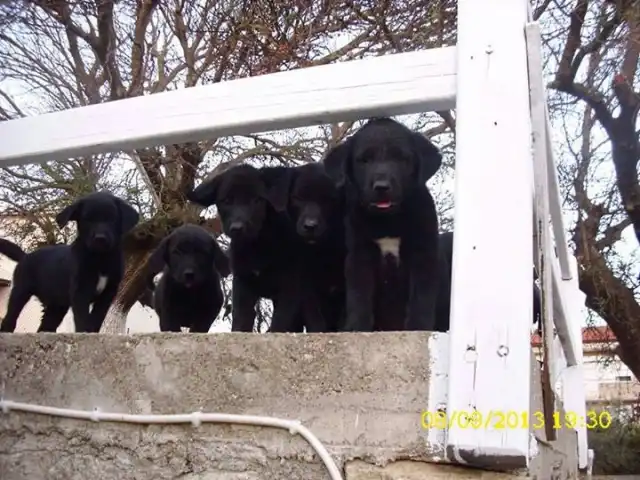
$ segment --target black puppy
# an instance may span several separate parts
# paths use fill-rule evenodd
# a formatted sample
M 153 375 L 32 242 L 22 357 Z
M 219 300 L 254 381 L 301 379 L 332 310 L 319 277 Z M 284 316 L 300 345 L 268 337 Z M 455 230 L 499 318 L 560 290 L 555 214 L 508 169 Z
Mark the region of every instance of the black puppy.
M 6 314 L 0 330 L 4 332 L 14 332 L 17 320 L 24 306 L 33 295 L 45 306 L 39 332 L 55 332 L 71 305 L 76 332 L 98 332 L 117 291 L 123 275 L 124 261 L 121 245 L 122 236 L 137 224 L 140 216 L 127 202 L 107 192 L 96 192 L 83 197 L 62 210 L 55 218 L 60 229 L 72 220 L 77 223 L 78 236 L 71 245 L 56 245 L 43 247 L 28 254 L 11 242 L 4 240 L 0 244 L 0 252 L 18 263 L 13 274 L 13 283 Z
M 440 259 L 440 270 L 441 274 L 439 288 L 439 293 L 437 303 L 437 318 L 435 331 L 446 332 L 450 329 L 450 313 L 453 253 L 453 232 L 445 232 L 440 235 L 439 243 Z M 533 282 L 533 324 L 538 323 L 538 330 L 540 330 L 541 302 L 541 297 L 539 287 Z M 534 280 L 538 278 L 534 270 Z
M 321 163 L 310 163 L 290 169 L 288 181 L 288 197 L 287 214 L 292 223 L 299 240 L 295 256 L 299 261 L 300 280 L 303 291 L 300 297 L 300 307 L 297 325 L 291 327 L 286 331 L 302 331 L 303 325 L 307 332 L 316 332 L 337 331 L 345 310 L 345 297 L 344 262 L 346 253 L 344 235 L 344 222 L 343 201 L 341 193 Z
M 434 175 L 441 165 L 441 155 L 438 149 L 423 136 L 388 118 L 377 118 L 371 120 L 345 141 L 330 151 L 324 161 L 328 171 L 343 179 L 346 198 L 346 234 L 347 256 L 345 264 L 347 291 L 347 320 L 344 329 L 359 331 L 398 330 L 434 330 L 438 288 L 438 220 L 434 202 L 425 182 Z
M 146 267 L 149 284 L 158 272 L 163 271 L 162 277 L 155 289 L 153 297 L 153 306 L 159 317 L 161 331 L 179 332 L 181 327 L 189 327 L 191 332 L 207 333 L 223 305 L 223 294 L 220 284 L 221 278 L 230 275 L 229 260 L 213 236 L 203 228 L 196 225 L 183 225 L 164 238 L 149 259 Z
M 271 325 L 272 331 L 283 331 L 293 323 L 301 283 L 296 279 L 295 260 L 291 258 L 295 237 L 284 212 L 288 193 L 283 188 L 283 179 L 290 175 L 287 167 L 266 167 L 259 170 L 247 164 L 242 164 L 231 168 L 201 184 L 186 196 L 189 200 L 204 207 L 216 205 L 221 219 L 224 233 L 231 238 L 230 255 L 233 275 L 232 288 L 232 331 L 252 332 L 254 327 L 256 302 L 261 298 L 270 298 L 275 306 Z
M 451 295 L 452 271 L 453 247 L 453 234 L 451 231 L 440 234 L 438 245 L 439 253 L 439 265 L 440 279 L 438 287 L 438 295 L 436 305 L 436 322 L 434 331 L 443 332 L 447 332 L 450 327 Z

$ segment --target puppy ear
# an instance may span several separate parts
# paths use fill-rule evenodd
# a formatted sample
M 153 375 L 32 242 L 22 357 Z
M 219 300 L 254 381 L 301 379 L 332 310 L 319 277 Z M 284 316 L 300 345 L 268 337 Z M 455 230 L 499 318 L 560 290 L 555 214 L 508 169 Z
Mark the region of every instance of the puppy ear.
M 261 175 L 266 187 L 264 194 L 267 199 L 277 212 L 284 212 L 288 206 L 291 186 L 293 183 L 296 173 L 295 167 L 267 167 L 260 170 Z
M 420 183 L 424 184 L 440 169 L 442 162 L 442 156 L 438 148 L 422 134 L 416 132 L 412 132 L 413 146 L 419 162 L 417 172 Z
M 121 233 L 125 233 L 129 231 L 134 228 L 137 224 L 139 220 L 140 216 L 138 212 L 127 202 L 119 197 L 115 197 L 118 207 L 120 214 L 120 219 Z
M 170 235 L 161 240 L 161 241 L 149 258 L 145 267 L 145 272 L 146 282 L 149 286 L 153 286 L 153 279 L 158 273 L 162 271 L 167 259 L 168 250 Z
M 214 266 L 222 278 L 229 276 L 231 274 L 230 259 L 222 249 L 218 243 L 215 238 L 212 237 L 213 248 L 214 256 Z
M 59 228 L 63 228 L 71 221 L 77 221 L 81 210 L 84 198 L 80 198 L 72 203 L 66 207 L 60 212 L 57 215 L 55 219 L 57 224 Z
M 196 188 L 186 194 L 186 198 L 190 201 L 202 207 L 208 207 L 215 204 L 217 199 L 218 190 L 222 180 L 222 178 L 226 172 L 223 172 L 210 179 L 204 181 Z
M 351 138 L 349 138 L 329 150 L 329 151 L 322 161 L 323 164 L 327 173 L 334 181 L 339 188 L 342 188 L 348 178 L 351 178 L 351 168 L 350 161 L 352 146 Z

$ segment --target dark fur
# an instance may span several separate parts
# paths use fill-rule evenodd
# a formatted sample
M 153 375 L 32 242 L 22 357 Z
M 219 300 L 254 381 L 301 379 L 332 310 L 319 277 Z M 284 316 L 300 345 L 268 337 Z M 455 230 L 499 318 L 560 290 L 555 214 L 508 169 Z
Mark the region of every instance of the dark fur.
M 347 256 L 345 264 L 347 291 L 347 319 L 344 330 L 359 331 L 398 330 L 433 330 L 435 326 L 436 302 L 438 291 L 438 221 L 434 202 L 425 182 L 434 175 L 441 165 L 441 153 L 425 137 L 388 118 L 372 119 L 351 137 L 330 151 L 324 161 L 327 169 L 337 181 L 344 181 L 346 200 L 346 232 Z M 400 238 L 399 262 L 383 256 L 376 241 L 385 237 Z
M 435 331 L 446 332 L 449 330 L 450 322 L 451 287 L 452 279 L 453 240 L 453 234 L 451 231 L 440 234 L 438 245 L 439 251 L 440 278 L 436 308 L 436 322 Z
M 191 332 L 207 333 L 223 305 L 223 294 L 220 283 L 222 278 L 230 274 L 229 260 L 212 235 L 204 229 L 196 225 L 183 225 L 164 238 L 147 263 L 147 277 L 150 281 L 159 271 L 163 271 L 162 278 L 154 289 L 153 306 L 159 317 L 161 331 L 179 332 L 181 327 L 189 327 Z
M 287 214 L 298 239 L 295 253 L 292 258 L 297 258 L 302 291 L 296 325 L 286 326 L 286 331 L 302 331 L 304 326 L 307 332 L 316 332 L 337 331 L 345 312 L 345 298 L 344 261 L 346 253 L 344 236 L 343 201 L 341 193 L 321 163 L 310 163 L 290 169 L 287 187 L 288 197 Z
M 284 212 L 287 204 L 287 191 L 281 187 L 290 174 L 287 167 L 266 167 L 260 170 L 245 164 L 233 167 L 200 185 L 187 196 L 190 201 L 205 207 L 216 204 L 222 222 L 223 230 L 231 239 L 230 253 L 233 276 L 232 291 L 232 331 L 252 332 L 254 327 L 256 302 L 261 298 L 272 299 L 274 306 L 272 328 L 280 332 L 291 324 L 295 315 L 300 283 L 296 278 L 295 263 L 291 258 L 295 237 Z
M 2 323 L 0 331 L 11 332 L 15 330 L 18 318 L 24 306 L 32 296 L 36 296 L 45 307 L 39 331 L 55 332 L 70 307 L 72 308 L 76 332 L 99 332 L 107 312 L 117 292 L 124 271 L 124 262 L 121 244 L 122 236 L 136 225 L 140 215 L 125 201 L 107 192 L 96 192 L 81 198 L 64 209 L 55 218 L 60 229 L 71 221 L 76 221 L 79 235 L 71 245 L 56 245 L 43 247 L 29 254 L 15 255 L 19 248 L 6 240 L 0 243 L 0 252 L 19 262 L 13 273 L 13 283 L 6 315 Z M 101 292 L 96 292 L 100 276 L 107 277 L 106 284 Z
M 437 312 L 436 331 L 447 332 L 450 327 L 450 312 L 451 294 L 452 272 L 453 248 L 453 232 L 445 232 L 440 235 L 439 244 L 441 267 L 441 273 L 440 286 L 437 307 Z M 533 323 L 539 326 L 541 311 L 541 304 L 540 291 L 535 282 L 533 284 L 533 312 L 534 310 Z M 538 277 L 537 276 L 534 269 L 534 280 Z

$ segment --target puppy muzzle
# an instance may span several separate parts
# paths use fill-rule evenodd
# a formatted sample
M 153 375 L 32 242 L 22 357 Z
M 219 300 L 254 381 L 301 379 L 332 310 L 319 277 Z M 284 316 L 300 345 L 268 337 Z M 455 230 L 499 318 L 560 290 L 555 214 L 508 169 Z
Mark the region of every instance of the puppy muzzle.
M 378 212 L 391 212 L 396 210 L 399 203 L 399 199 L 397 199 L 397 189 L 393 187 L 392 183 L 389 179 L 383 178 L 379 178 L 372 182 L 371 186 L 368 193 L 367 205 L 370 210 Z
M 195 272 L 191 269 L 185 269 L 182 273 L 181 278 L 181 282 L 184 286 L 188 288 L 192 287 L 195 283 L 196 278 L 195 277 Z
M 93 250 L 99 251 L 103 251 L 110 250 L 112 246 L 112 242 L 108 235 L 99 233 L 92 236 L 89 242 L 89 247 Z

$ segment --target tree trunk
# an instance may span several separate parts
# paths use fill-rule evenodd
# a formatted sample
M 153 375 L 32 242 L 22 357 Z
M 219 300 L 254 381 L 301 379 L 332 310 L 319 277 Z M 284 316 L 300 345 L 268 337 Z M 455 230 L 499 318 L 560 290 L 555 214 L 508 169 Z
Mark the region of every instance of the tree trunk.
M 123 312 L 128 313 L 143 293 L 146 287 L 145 268 L 148 259 L 153 251 L 137 252 L 129 254 L 126 260 L 126 267 L 124 277 L 115 301 L 121 308 Z
M 624 208 L 633 225 L 637 240 L 640 245 L 640 185 L 638 181 L 638 171 L 637 167 L 640 154 L 640 146 L 635 129 L 635 114 L 633 121 L 629 121 L 629 125 L 623 125 L 616 129 L 616 136 L 611 138 L 612 150 L 612 158 L 615 170 L 618 189 L 622 202 Z M 617 118 L 616 123 L 621 122 Z
M 637 302 L 633 292 L 618 278 L 609 269 L 599 252 L 592 248 L 587 256 L 584 251 L 577 251 L 577 257 L 581 268 L 579 272 L 579 287 L 586 295 L 586 305 L 602 317 L 607 323 L 618 341 L 621 360 L 628 366 L 636 378 L 640 379 L 640 306 Z
M 130 310 L 143 293 L 146 285 L 145 282 L 144 268 L 152 251 L 139 251 L 127 254 L 125 260 L 125 272 L 119 290 L 102 327 L 101 332 L 112 334 L 122 334 L 126 333 L 126 320 Z

